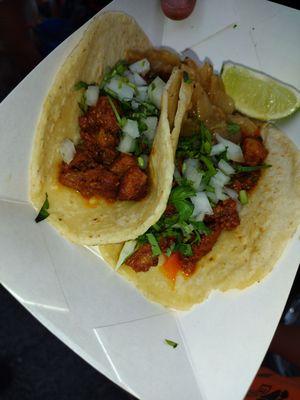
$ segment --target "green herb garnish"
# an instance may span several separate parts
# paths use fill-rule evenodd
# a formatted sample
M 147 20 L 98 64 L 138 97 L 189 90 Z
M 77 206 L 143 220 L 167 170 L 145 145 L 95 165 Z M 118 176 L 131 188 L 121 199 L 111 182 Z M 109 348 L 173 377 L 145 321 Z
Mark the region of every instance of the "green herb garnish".
M 171 204 L 173 204 L 176 208 L 179 214 L 179 219 L 182 220 L 186 220 L 192 215 L 194 208 L 193 204 L 188 200 L 187 199 L 193 196 L 196 194 L 195 190 L 191 185 L 186 182 L 185 181 L 182 185 L 178 186 L 171 191 L 170 198 L 169 200 Z
M 114 74 L 116 74 L 123 75 L 124 73 L 127 69 L 127 65 L 126 61 L 122 60 L 118 62 L 115 66 L 112 72 Z
M 140 118 L 138 121 L 138 128 L 140 133 L 141 133 L 147 130 L 148 128 L 147 124 L 142 120 Z
M 230 134 L 232 135 L 236 134 L 240 132 L 240 126 L 238 124 L 234 123 L 228 123 L 227 125 L 227 129 Z
M 142 154 L 149 155 L 151 150 L 151 145 L 147 137 L 143 135 L 142 135 L 135 139 L 135 147 L 132 153 L 138 157 Z
M 179 344 L 171 340 L 167 339 L 165 339 L 165 343 L 170 346 L 174 348 L 176 348 L 178 345 Z
M 172 243 L 169 248 L 168 247 L 165 253 L 167 257 L 170 257 L 175 247 L 175 243 Z
M 209 130 L 201 120 L 200 123 L 200 137 L 201 141 L 200 148 L 200 152 L 208 155 L 210 154 L 212 146 L 212 136 Z
M 212 161 L 209 157 L 202 155 L 198 158 L 204 163 L 207 168 L 208 172 L 213 176 L 217 173 L 217 171 Z
M 149 243 L 150 243 L 152 250 L 153 257 L 154 256 L 158 256 L 162 254 L 162 252 L 158 243 L 155 237 L 152 233 L 147 233 L 146 235 Z
M 192 81 L 189 76 L 189 74 L 185 71 L 183 71 L 183 78 L 184 82 L 189 84 L 189 83 L 193 82 Z
M 81 81 L 77 82 L 74 86 L 74 90 L 87 89 L 89 85 L 87 83 L 83 81 Z
M 266 164 L 259 165 L 255 166 L 245 166 L 237 164 L 234 167 L 237 172 L 250 172 L 260 170 L 260 169 L 264 169 L 272 167 L 272 165 Z
M 83 93 L 81 98 L 79 102 L 78 103 L 79 107 L 83 113 L 84 115 L 87 112 L 88 108 L 87 104 L 86 103 L 86 98 L 85 93 Z
M 203 221 L 190 221 L 191 223 L 197 231 L 206 235 L 209 235 L 211 233 L 211 229 L 207 227 Z
M 188 257 L 193 255 L 192 246 L 190 244 L 184 243 L 179 243 L 175 248 L 176 250 L 183 254 L 183 255 Z
M 112 108 L 116 118 L 119 126 L 122 128 L 124 127 L 127 121 L 128 120 L 124 117 L 121 117 L 117 110 L 117 109 L 113 101 L 110 96 L 107 96 L 110 104 Z
M 112 68 L 110 68 L 108 67 L 105 72 L 103 79 L 100 85 L 100 88 L 103 88 L 107 82 L 109 82 L 115 75 L 119 75 L 122 76 L 127 69 L 127 65 L 126 61 L 122 60 L 121 60 Z
M 44 202 L 35 220 L 36 223 L 40 222 L 45 219 L 50 215 L 48 211 L 47 211 L 49 208 L 48 194 L 46 192 L 46 197 Z
M 144 169 L 145 165 L 145 161 L 143 157 L 141 156 L 140 155 L 137 159 L 138 164 L 140 168 Z
M 248 202 L 248 198 L 246 190 L 241 190 L 239 193 L 239 199 L 242 205 L 246 205 Z
M 113 101 L 110 96 L 107 96 L 109 102 L 115 115 L 115 116 L 120 127 L 123 127 L 124 122 L 120 116 Z

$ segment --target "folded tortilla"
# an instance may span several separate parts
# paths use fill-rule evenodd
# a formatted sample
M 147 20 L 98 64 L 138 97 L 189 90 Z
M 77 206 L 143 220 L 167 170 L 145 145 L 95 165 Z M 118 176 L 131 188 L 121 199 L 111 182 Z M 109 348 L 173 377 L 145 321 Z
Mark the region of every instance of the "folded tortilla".
M 147 196 L 142 201 L 117 201 L 109 203 L 103 199 L 90 201 L 85 199 L 76 191 L 60 184 L 58 180 L 59 166 L 61 162 L 60 146 L 63 139 L 68 138 L 76 143 L 80 136 L 78 118 L 80 111 L 77 103 L 82 94 L 74 90 L 74 84 L 81 80 L 100 83 L 106 68 L 125 58 L 126 52 L 131 49 L 145 50 L 152 46 L 148 38 L 131 16 L 116 12 L 109 12 L 93 19 L 79 43 L 64 63 L 59 71 L 44 103 L 36 134 L 32 154 L 30 184 L 30 198 L 36 210 L 40 210 L 47 192 L 50 206 L 48 220 L 63 235 L 73 242 L 85 245 L 95 245 L 133 239 L 143 233 L 160 218 L 166 206 L 171 187 L 174 167 L 174 144 L 171 139 L 170 131 L 180 124 L 177 108 L 182 72 L 175 68 L 166 86 L 162 99 L 161 111 L 157 130 L 149 160 L 149 177 L 150 185 Z
M 300 152 L 289 138 L 273 126 L 267 124 L 262 131 L 265 145 L 269 152 L 266 162 L 273 167 L 264 170 L 257 186 L 249 196 L 249 203 L 242 208 L 240 215 L 241 223 L 234 231 L 223 231 L 213 248 L 208 254 L 199 260 L 195 273 L 190 278 L 178 273 L 175 283 L 166 277 L 159 266 L 153 267 L 147 272 L 136 272 L 128 266 L 123 266 L 117 271 L 123 276 L 129 280 L 148 298 L 165 306 L 177 309 L 188 309 L 193 305 L 206 299 L 212 290 L 226 291 L 230 289 L 243 289 L 262 279 L 272 270 L 283 251 L 288 241 L 296 230 L 300 222 Z M 103 258 L 112 266 L 116 265 L 122 244 L 100 246 L 100 252 Z

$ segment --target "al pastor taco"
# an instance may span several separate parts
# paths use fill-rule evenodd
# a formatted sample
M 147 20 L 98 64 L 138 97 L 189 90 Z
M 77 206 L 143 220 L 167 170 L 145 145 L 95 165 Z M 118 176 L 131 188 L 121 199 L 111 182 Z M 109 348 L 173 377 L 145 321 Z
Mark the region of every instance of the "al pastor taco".
M 242 289 L 262 279 L 274 266 L 288 240 L 295 231 L 300 221 L 300 155 L 294 144 L 282 133 L 270 124 L 263 125 L 236 112 L 232 99 L 226 94 L 221 78 L 214 73 L 211 65 L 207 63 L 199 67 L 191 60 L 186 60 L 182 66 L 184 80 L 193 86 L 192 100 L 182 122 L 175 158 L 175 169 L 171 193 L 164 213 L 157 222 L 135 240 L 107 246 L 100 246 L 100 252 L 103 258 L 134 284 L 146 297 L 163 305 L 177 309 L 187 309 L 205 299 L 212 290 Z
M 174 167 L 171 131 L 178 132 L 184 112 L 183 108 L 187 102 L 179 99 L 180 86 L 182 86 L 182 72 L 177 66 L 181 63 L 178 56 L 165 50 L 155 50 L 146 35 L 132 18 L 122 13 L 109 12 L 98 17 L 92 21 L 80 42 L 67 59 L 58 73 L 45 101 L 37 130 L 32 156 L 30 186 L 31 200 L 36 209 L 42 208 L 37 221 L 48 215 L 49 222 L 69 239 L 82 245 L 95 245 L 133 239 L 142 234 L 159 219 L 165 208 L 171 187 Z

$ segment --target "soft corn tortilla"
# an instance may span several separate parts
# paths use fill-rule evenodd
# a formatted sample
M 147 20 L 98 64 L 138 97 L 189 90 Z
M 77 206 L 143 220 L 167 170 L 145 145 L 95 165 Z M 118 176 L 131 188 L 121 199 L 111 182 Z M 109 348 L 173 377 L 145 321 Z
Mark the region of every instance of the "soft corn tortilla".
M 172 144 L 170 130 L 174 125 L 182 74 L 180 70 L 175 68 L 168 82 L 163 95 L 161 111 L 157 130 L 149 162 L 150 187 L 147 197 L 140 201 L 117 201 L 113 203 L 97 199 L 86 200 L 77 192 L 60 184 L 58 180 L 58 167 L 61 162 L 60 145 L 63 139 L 69 138 L 76 143 L 79 139 L 78 115 L 81 113 L 77 103 L 81 96 L 80 92 L 74 90 L 74 84 L 80 80 L 88 82 L 100 82 L 106 69 L 125 57 L 127 49 L 145 50 L 152 46 L 146 35 L 132 18 L 123 13 L 111 12 L 95 18 L 90 24 L 82 39 L 65 62 L 59 71 L 45 101 L 37 129 L 32 155 L 30 183 L 30 198 L 37 211 L 41 208 L 47 192 L 50 206 L 48 221 L 58 229 L 60 233 L 72 241 L 84 245 L 95 245 L 133 239 L 144 232 L 159 219 L 165 208 L 171 188 L 174 165 Z
M 296 230 L 300 222 L 300 153 L 295 146 L 282 132 L 271 126 L 266 126 L 263 130 L 262 134 L 269 153 L 266 162 L 273 166 L 264 171 L 256 189 L 249 197 L 249 202 L 241 211 L 241 224 L 232 231 L 223 232 L 210 253 L 201 259 L 198 263 L 196 271 L 191 277 L 187 278 L 179 274 L 174 285 L 162 272 L 159 267 L 154 267 L 145 273 L 137 273 L 127 266 L 119 268 L 119 273 L 131 281 L 148 298 L 165 306 L 183 310 L 189 308 L 196 303 L 202 302 L 209 294 L 213 290 L 225 291 L 231 289 L 243 289 L 264 278 L 272 269 L 283 251 L 285 246 Z M 104 259 L 112 266 L 116 265 L 122 244 L 100 247 L 100 251 Z

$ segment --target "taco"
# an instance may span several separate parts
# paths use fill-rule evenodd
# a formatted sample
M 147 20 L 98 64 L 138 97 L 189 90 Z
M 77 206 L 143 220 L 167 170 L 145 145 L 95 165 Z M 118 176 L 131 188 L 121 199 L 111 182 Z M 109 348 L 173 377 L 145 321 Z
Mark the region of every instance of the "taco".
M 220 77 L 214 74 L 211 64 L 205 63 L 200 68 L 191 60 L 186 60 L 182 67 L 184 71 L 183 78 L 193 86 L 192 100 L 183 120 L 176 152 L 176 165 L 171 193 L 164 214 L 145 234 L 140 235 L 135 241 L 99 247 L 102 257 L 122 275 L 132 282 L 146 297 L 165 306 L 177 309 L 187 309 L 205 299 L 212 290 L 242 289 L 262 279 L 272 269 L 300 222 L 300 153 L 292 142 L 281 132 L 270 124 L 262 124 L 236 112 L 232 99 L 226 94 Z
M 122 13 L 110 12 L 94 18 L 80 41 L 59 71 L 45 101 L 37 129 L 32 155 L 30 185 L 31 201 L 37 210 L 41 208 L 37 221 L 47 216 L 50 223 L 71 241 L 85 245 L 95 245 L 133 239 L 143 233 L 158 220 L 165 208 L 171 187 L 174 167 L 171 131 L 178 132 L 184 112 L 176 109 L 185 106 L 186 100 L 178 103 L 182 71 L 176 67 L 181 62 L 178 56 L 165 50 L 154 50 L 146 35 L 132 18 Z

